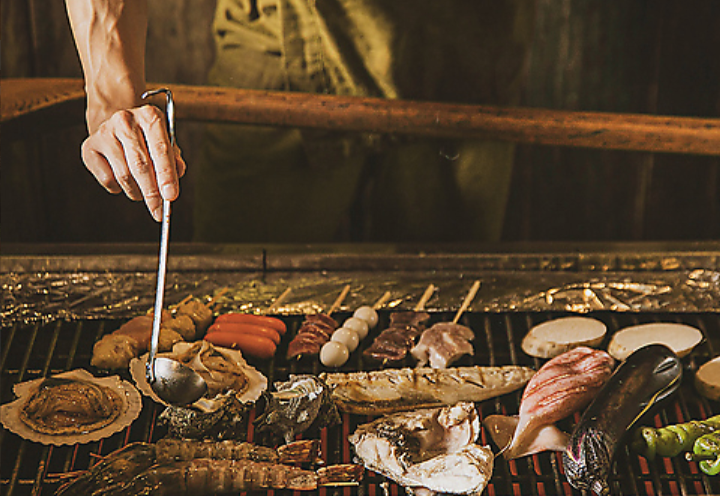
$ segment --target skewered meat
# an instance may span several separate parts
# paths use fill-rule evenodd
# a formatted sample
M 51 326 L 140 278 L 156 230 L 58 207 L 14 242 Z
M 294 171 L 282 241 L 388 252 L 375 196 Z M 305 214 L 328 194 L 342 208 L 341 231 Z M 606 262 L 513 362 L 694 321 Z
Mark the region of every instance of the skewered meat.
M 64 435 L 91 431 L 103 428 L 111 423 L 120 415 L 123 404 L 122 400 L 115 391 L 95 383 L 73 379 L 59 378 L 48 378 L 41 382 L 29 398 L 20 412 L 20 419 L 27 425 L 37 432 L 54 435 Z
M 451 405 L 461 401 L 481 401 L 514 391 L 525 385 L 535 372 L 532 368 L 516 366 L 496 367 L 484 367 L 475 366 L 443 369 L 419 368 L 388 369 L 368 372 L 336 373 L 323 373 L 319 376 L 331 388 L 333 401 L 341 411 L 358 414 L 375 415 L 390 413 L 419 408 Z
M 428 363 L 433 368 L 445 368 L 465 354 L 474 355 L 474 350 L 471 342 L 474 338 L 474 332 L 468 327 L 450 322 L 439 322 L 422 332 L 418 343 L 409 351 L 418 361 L 418 366 L 422 367 Z
M 473 403 L 462 403 L 448 407 L 416 410 L 389 415 L 360 426 L 348 439 L 367 469 L 380 473 L 418 494 L 450 493 L 455 494 L 480 494 L 485 487 L 492 473 L 493 465 L 493 456 L 490 448 L 474 444 L 480 432 L 480 422 Z
M 555 427 L 554 423 L 585 407 L 603 386 L 612 373 L 614 361 L 606 352 L 586 347 L 577 347 L 546 362 L 529 382 L 522 396 L 518 416 L 491 415 L 485 419 L 484 424 L 489 429 L 495 443 L 504 450 L 503 456 L 508 460 L 547 450 L 564 451 L 569 436 Z
M 338 328 L 339 324 L 332 318 L 325 314 L 319 313 L 317 314 L 307 315 L 304 321 L 293 340 L 288 344 L 287 359 L 294 358 L 303 355 L 317 355 L 320 351 L 323 345 L 329 341 L 334 331 Z
M 367 357 L 380 361 L 398 361 L 402 360 L 406 357 L 409 350 L 414 346 L 416 338 L 422 333 L 425 328 L 425 323 L 431 316 L 426 312 L 405 311 L 403 312 L 395 312 L 390 315 L 390 326 L 379 334 L 374 340 L 370 347 L 364 350 L 363 354 Z

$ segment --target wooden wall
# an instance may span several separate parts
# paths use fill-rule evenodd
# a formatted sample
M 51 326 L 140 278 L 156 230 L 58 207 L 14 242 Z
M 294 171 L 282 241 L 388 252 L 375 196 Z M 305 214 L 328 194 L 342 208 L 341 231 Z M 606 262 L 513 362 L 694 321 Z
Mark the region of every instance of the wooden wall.
M 563 109 L 720 117 L 720 3 L 716 0 L 538 0 L 538 18 L 523 105 Z M 521 145 L 517 152 L 517 161 L 505 226 L 505 240 L 695 240 L 720 238 L 720 159 L 716 158 L 574 149 Z M 1 172 L 0 239 L 4 242 L 86 242 L 157 241 L 158 231 L 142 205 L 105 193 L 85 170 L 78 156 L 85 130 L 81 124 L 15 141 L 3 140 L 0 150 Z M 1 6 L 3 42 L 1 46 L 2 77 L 80 77 L 81 73 L 62 1 L 28 0 L 3 0 Z M 215 0 L 166 0 L 151 3 L 147 79 L 162 82 L 202 84 L 213 54 L 209 29 Z M 192 240 L 192 172 L 191 168 L 173 219 L 173 240 Z M 200 125 L 185 122 L 177 129 L 186 160 L 191 164 L 200 138 Z

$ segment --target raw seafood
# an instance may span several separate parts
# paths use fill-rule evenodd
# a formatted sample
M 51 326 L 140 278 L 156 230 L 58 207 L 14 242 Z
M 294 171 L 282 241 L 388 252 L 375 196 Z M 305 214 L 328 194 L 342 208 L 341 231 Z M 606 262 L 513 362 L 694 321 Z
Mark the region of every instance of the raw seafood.
M 585 407 L 610 377 L 615 360 L 603 351 L 584 347 L 579 347 L 555 357 L 544 364 L 529 382 L 522 396 L 518 416 L 491 415 L 486 418 L 484 422 L 495 442 L 503 451 L 503 456 L 508 460 L 547 450 L 564 451 L 568 436 L 555 427 L 554 423 Z
M 649 414 L 652 408 L 668 398 L 679 387 L 682 376 L 682 365 L 677 355 L 665 345 L 653 344 L 639 349 L 623 361 L 586 409 L 574 430 L 563 455 L 564 472 L 570 485 L 579 490 L 591 490 L 597 494 L 608 495 L 610 491 L 607 479 L 611 469 L 614 456 L 628 431 Z
M 368 469 L 382 474 L 417 494 L 451 493 L 456 494 L 481 494 L 491 476 L 494 458 L 489 447 L 474 444 L 480 432 L 480 423 L 474 404 L 463 402 L 452 406 L 432 409 L 422 409 L 385 416 L 370 423 L 361 425 L 349 438 L 357 455 Z
M 310 375 L 290 375 L 288 381 L 275 383 L 276 392 L 265 393 L 266 405 L 264 413 L 256 419 L 255 423 L 258 427 L 258 433 L 269 432 L 282 437 L 286 443 L 291 443 L 295 436 L 303 432 L 316 422 L 319 427 L 340 423 L 340 418 L 337 409 L 332 401 L 328 386 L 318 377 Z
M 431 317 L 427 312 L 419 311 L 406 311 L 402 312 L 395 312 L 390 315 L 390 323 L 389 327 L 383 330 L 374 340 L 370 347 L 366 348 L 363 352 L 364 356 L 380 361 L 398 361 L 402 360 L 406 357 L 409 350 L 414 346 L 416 338 L 422 333 L 425 328 L 425 322 Z
M 429 363 L 431 368 L 446 368 L 452 363 L 464 355 L 474 355 L 474 350 L 471 342 L 474 338 L 474 332 L 469 327 L 451 322 L 439 322 L 422 332 L 419 341 L 409 352 L 418 360 L 418 366 L 422 367 Z
M 218 442 L 163 439 L 155 443 L 134 442 L 127 445 L 111 453 L 72 480 L 59 488 L 57 494 L 64 496 L 86 496 L 109 486 L 126 484 L 154 465 L 178 462 L 187 462 L 198 458 L 221 460 L 247 460 L 277 464 L 314 463 L 319 462 L 320 444 L 318 440 L 303 440 L 275 449 L 245 442 L 227 441 Z
M 375 415 L 390 413 L 419 408 L 451 405 L 461 401 L 481 401 L 514 391 L 524 386 L 535 373 L 534 369 L 518 366 L 492 367 L 473 366 L 442 369 L 435 369 L 426 367 L 416 368 L 389 369 L 366 372 L 338 373 L 323 373 L 319 375 L 331 389 L 333 401 L 341 411 L 358 414 Z
M 91 431 L 100 429 L 110 424 L 120 415 L 123 403 L 117 392 L 92 382 L 73 379 L 51 377 L 42 381 L 28 399 L 24 406 L 20 411 L 20 419 L 33 429 L 42 433 L 54 435 L 64 435 Z

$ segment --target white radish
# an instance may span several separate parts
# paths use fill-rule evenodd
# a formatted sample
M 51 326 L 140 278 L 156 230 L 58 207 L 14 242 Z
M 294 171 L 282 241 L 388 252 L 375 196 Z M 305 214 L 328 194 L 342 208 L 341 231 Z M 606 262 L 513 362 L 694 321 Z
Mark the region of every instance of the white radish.
M 638 349 L 649 344 L 662 344 L 670 348 L 680 357 L 689 354 L 695 346 L 701 342 L 703 338 L 701 331 L 688 325 L 675 323 L 649 323 L 624 328 L 616 332 L 612 337 L 608 347 L 608 353 L 616 359 L 621 361 Z
M 696 372 L 694 381 L 697 391 L 704 396 L 711 400 L 720 400 L 720 355 L 702 365 Z
M 570 316 L 544 322 L 533 327 L 525 336 L 522 341 L 521 346 L 524 352 L 531 356 L 539 358 L 552 358 L 578 346 L 597 347 L 605 337 L 607 330 L 606 325 L 601 321 L 587 317 L 575 316 Z

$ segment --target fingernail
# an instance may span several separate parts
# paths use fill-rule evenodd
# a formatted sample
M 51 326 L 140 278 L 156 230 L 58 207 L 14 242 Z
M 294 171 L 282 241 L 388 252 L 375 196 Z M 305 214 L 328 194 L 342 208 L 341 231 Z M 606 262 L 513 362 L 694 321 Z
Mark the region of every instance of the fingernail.
M 160 222 L 161 222 L 162 218 L 163 209 L 161 205 L 160 207 L 156 208 L 152 213 L 152 215 L 155 221 Z
M 174 186 L 170 184 L 167 184 L 162 186 L 161 190 L 162 196 L 165 200 L 173 200 L 176 198 L 177 194 L 176 190 Z

